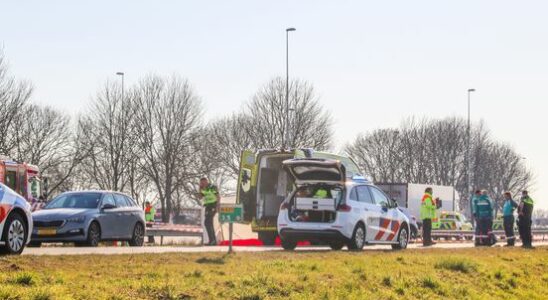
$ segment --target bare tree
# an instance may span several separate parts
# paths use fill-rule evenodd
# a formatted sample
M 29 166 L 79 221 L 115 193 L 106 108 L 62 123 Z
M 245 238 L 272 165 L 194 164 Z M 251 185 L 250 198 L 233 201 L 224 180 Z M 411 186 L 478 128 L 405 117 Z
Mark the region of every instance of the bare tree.
M 346 153 L 355 159 L 362 170 L 377 182 L 406 182 L 454 186 L 461 196 L 459 204 L 461 210 L 468 211 L 469 199 L 465 194 L 467 189 L 467 184 L 465 176 L 466 167 L 464 154 L 466 147 L 466 122 L 458 118 L 447 118 L 439 120 L 422 120 L 410 119 L 402 123 L 401 127 L 397 129 L 380 129 L 367 134 L 362 134 L 352 143 L 346 146 Z M 532 173 L 526 168 L 520 155 L 508 145 L 493 140 L 484 125 L 480 123 L 472 128 L 472 163 L 471 177 L 474 188 L 487 189 L 496 201 L 499 207 L 502 202 L 502 195 L 504 191 L 510 191 L 515 193 L 531 185 L 533 177 Z
M 122 191 L 127 185 L 127 174 L 133 155 L 133 144 L 135 140 L 134 122 L 135 108 L 132 97 L 122 98 L 121 85 L 106 83 L 96 96 L 86 114 L 81 116 L 78 124 L 82 139 L 80 142 L 89 154 L 84 160 L 82 170 L 91 180 L 96 187 L 103 189 Z
M 191 161 L 196 159 L 197 151 L 192 146 L 197 136 L 195 132 L 199 129 L 201 114 L 201 102 L 188 81 L 175 76 L 167 78 L 151 75 L 141 80 L 137 88 L 136 95 L 137 112 L 135 126 L 137 132 L 135 141 L 139 144 L 140 153 L 143 159 L 143 170 L 154 184 L 161 204 L 162 217 L 164 221 L 169 221 L 169 215 L 173 210 L 173 204 L 180 202 L 173 197 L 178 189 L 182 188 L 189 179 L 197 177 L 189 166 Z
M 253 97 L 251 101 L 245 108 L 243 113 L 251 120 L 251 126 L 246 130 L 253 138 L 254 148 L 280 148 L 289 128 L 289 147 L 311 147 L 317 149 L 325 149 L 329 148 L 332 136 L 331 126 L 332 122 L 329 113 L 322 108 L 311 84 L 300 80 L 294 80 L 290 82 L 289 91 L 290 119 L 286 120 L 286 112 L 285 101 L 286 89 L 285 80 L 280 77 L 276 77 L 261 88 Z
M 11 155 L 16 145 L 16 136 L 14 122 L 16 120 L 24 117 L 23 112 L 24 108 L 28 101 L 32 93 L 32 86 L 29 82 L 16 80 L 15 78 L 9 75 L 7 64 L 2 49 L 0 49 L 0 154 L 7 155 Z

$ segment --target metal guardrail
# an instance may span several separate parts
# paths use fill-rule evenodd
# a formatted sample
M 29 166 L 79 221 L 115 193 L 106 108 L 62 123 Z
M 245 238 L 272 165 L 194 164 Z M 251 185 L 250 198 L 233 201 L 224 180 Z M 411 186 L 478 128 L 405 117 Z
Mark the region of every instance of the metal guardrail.
M 450 239 L 454 238 L 459 239 L 473 239 L 475 234 L 475 230 L 433 230 L 431 234 L 433 238 L 439 238 Z M 533 238 L 538 241 L 538 240 L 545 241 L 548 235 L 548 228 L 544 229 L 533 229 L 532 232 Z M 496 230 L 492 233 L 498 237 L 505 237 L 505 232 L 502 230 Z
M 163 240 L 164 236 L 167 237 L 200 237 L 200 244 L 203 244 L 203 229 L 201 226 L 193 225 L 179 225 L 156 223 L 148 223 L 147 226 L 145 236 L 160 236 L 160 245 L 163 245 Z

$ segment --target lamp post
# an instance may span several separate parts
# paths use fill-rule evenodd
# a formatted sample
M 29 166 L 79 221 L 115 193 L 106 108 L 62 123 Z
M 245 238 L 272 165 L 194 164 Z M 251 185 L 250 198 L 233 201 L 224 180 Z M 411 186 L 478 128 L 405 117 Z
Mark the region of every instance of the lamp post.
M 122 100 L 124 100 L 124 74 L 125 76 L 124 72 L 117 72 L 116 75 L 121 76 L 122 84 Z
M 285 100 L 286 104 L 285 107 L 286 116 L 285 128 L 286 126 L 285 135 L 285 139 L 281 139 L 285 142 L 282 143 L 284 148 L 289 148 L 289 139 L 290 137 L 289 132 L 290 128 L 289 123 L 289 110 L 290 112 L 289 103 L 289 61 L 288 57 L 289 53 L 289 49 L 288 42 L 289 32 L 296 31 L 296 29 L 294 28 L 287 28 L 286 31 L 286 95 Z
M 466 191 L 469 198 L 470 206 L 472 212 L 472 198 L 470 170 L 471 162 L 470 164 L 471 140 L 471 93 L 476 91 L 472 88 L 471 88 L 467 90 L 468 108 L 467 134 L 466 156 L 465 160 L 466 166 Z

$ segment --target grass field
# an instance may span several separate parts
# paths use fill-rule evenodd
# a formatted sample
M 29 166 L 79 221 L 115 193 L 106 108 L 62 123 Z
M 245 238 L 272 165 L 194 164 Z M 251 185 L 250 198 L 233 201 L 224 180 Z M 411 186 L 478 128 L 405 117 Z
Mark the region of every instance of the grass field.
M 161 254 L 105 256 L 28 256 L 0 258 L 0 299 L 288 299 L 388 299 L 392 298 L 427 299 L 445 298 L 480 299 L 548 299 L 548 247 L 530 250 L 499 248 L 483 249 L 442 250 L 438 249 L 396 252 L 370 251 L 357 253 L 347 252 L 283 252 L 223 254 Z

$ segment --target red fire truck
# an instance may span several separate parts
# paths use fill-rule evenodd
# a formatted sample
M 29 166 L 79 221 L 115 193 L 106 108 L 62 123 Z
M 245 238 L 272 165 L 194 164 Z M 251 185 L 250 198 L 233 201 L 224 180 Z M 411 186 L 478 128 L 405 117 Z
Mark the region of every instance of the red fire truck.
M 0 182 L 1 182 L 24 197 L 28 202 L 34 204 L 38 200 L 41 193 L 41 181 L 39 175 L 39 170 L 37 166 L 25 163 L 18 162 L 5 157 L 0 157 Z

